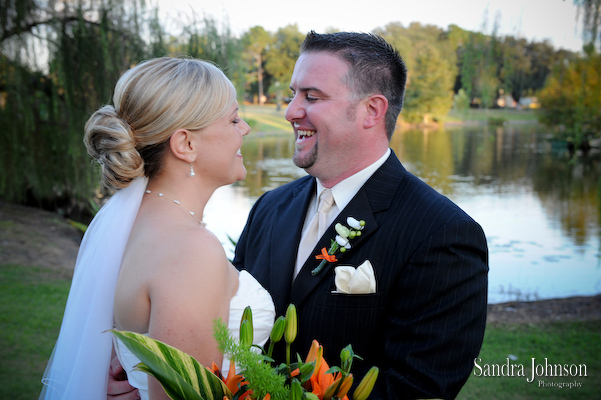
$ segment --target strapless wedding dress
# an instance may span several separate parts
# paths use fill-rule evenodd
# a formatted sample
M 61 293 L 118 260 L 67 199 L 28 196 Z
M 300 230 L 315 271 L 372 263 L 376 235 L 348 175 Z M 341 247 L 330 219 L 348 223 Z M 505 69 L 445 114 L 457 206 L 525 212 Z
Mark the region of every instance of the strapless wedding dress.
M 239 274 L 239 285 L 237 293 L 233 296 L 230 302 L 230 309 L 228 327 L 234 338 L 238 339 L 239 335 L 240 321 L 244 310 L 248 305 L 252 308 L 254 332 L 253 338 L 253 342 L 258 345 L 263 346 L 269 337 L 275 318 L 275 310 L 273 301 L 270 295 L 251 274 L 242 270 Z M 149 400 L 148 387 L 148 375 L 144 372 L 132 370 L 141 361 L 133 354 L 121 343 L 117 341 L 115 348 L 121 364 L 127 373 L 130 384 L 138 389 L 142 400 Z M 229 359 L 224 358 L 222 366 L 222 374 L 226 377 L 229 370 L 230 363 Z

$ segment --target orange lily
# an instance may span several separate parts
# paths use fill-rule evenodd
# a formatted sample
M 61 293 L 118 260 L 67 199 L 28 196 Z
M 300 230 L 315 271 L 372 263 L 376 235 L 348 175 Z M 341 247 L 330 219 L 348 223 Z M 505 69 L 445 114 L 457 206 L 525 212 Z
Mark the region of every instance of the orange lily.
M 305 363 L 309 363 L 315 361 L 316 361 L 316 365 L 315 368 L 316 370 L 320 369 L 318 363 L 322 362 L 321 361 L 323 349 L 322 347 L 317 340 L 313 340 L 308 354 L 306 358 Z
M 230 360 L 230 366 L 227 378 L 224 378 L 220 370 L 214 362 L 212 362 L 211 371 L 223 381 L 231 392 L 234 394 L 238 392 L 243 384 L 244 376 L 236 374 L 235 370 L 235 366 L 234 362 Z M 252 392 L 247 390 L 239 399 L 244 399 L 249 397 Z
M 248 383 L 244 381 L 244 376 L 235 374 L 235 366 L 234 362 L 230 360 L 230 367 L 227 378 L 224 378 L 220 370 L 214 362 L 212 362 L 211 371 L 223 381 L 231 392 L 235 394 L 239 391 L 241 386 L 243 386 Z M 249 399 L 253 391 L 251 390 L 246 390 L 239 398 L 240 400 Z M 272 398 L 268 392 L 261 400 L 269 400 Z M 224 396 L 222 400 L 229 400 L 227 396 Z
M 223 380 L 223 375 L 222 375 L 220 370 L 215 363 L 216 362 L 212 362 L 210 370 L 211 370 L 211 372 L 217 376 L 222 380 Z
M 354 379 L 352 374 L 348 374 L 345 379 L 344 377 L 343 379 L 337 390 L 336 395 L 338 397 L 340 397 L 345 398 L 353 383 Z
M 323 399 L 328 389 L 332 390 L 333 389 L 332 385 L 337 386 L 341 378 L 341 374 L 325 374 L 330 368 L 323 356 L 323 347 L 315 340 L 313 340 L 310 350 L 305 361 L 307 363 L 315 361 L 315 368 L 312 375 L 306 384 L 306 389 L 310 391 L 321 399 Z M 348 396 L 344 396 L 342 400 L 348 400 Z
M 322 398 L 324 400 L 330 400 L 334 395 L 337 389 L 337 388 L 340 384 L 341 376 L 337 376 L 334 380 L 326 389 Z
M 321 254 L 316 256 L 316 259 L 327 260 L 325 261 L 332 262 L 336 262 L 337 260 L 335 256 L 336 255 L 330 255 L 325 247 L 321 249 Z

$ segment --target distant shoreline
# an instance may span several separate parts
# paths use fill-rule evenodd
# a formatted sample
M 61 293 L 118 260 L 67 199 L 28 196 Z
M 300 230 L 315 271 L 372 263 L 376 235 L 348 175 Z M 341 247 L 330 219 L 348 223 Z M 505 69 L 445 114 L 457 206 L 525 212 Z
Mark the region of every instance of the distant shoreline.
M 555 322 L 578 321 L 601 320 L 601 293 L 593 296 L 577 296 L 565 298 L 550 299 L 531 301 L 515 301 L 488 305 L 488 314 L 487 323 L 508 324 L 538 323 Z

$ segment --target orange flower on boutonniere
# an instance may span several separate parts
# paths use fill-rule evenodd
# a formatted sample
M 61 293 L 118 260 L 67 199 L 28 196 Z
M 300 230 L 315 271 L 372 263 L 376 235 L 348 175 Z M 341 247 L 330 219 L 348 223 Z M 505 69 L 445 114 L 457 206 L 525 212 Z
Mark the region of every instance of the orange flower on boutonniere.
M 322 249 L 321 254 L 316 256 L 316 259 L 320 259 L 324 260 L 328 262 L 336 262 L 337 260 L 335 256 L 336 255 L 332 255 L 328 254 L 328 252 L 325 247 L 323 248 Z
M 316 259 L 322 260 L 318 267 L 317 267 L 311 272 L 313 276 L 319 274 L 326 264 L 328 262 L 337 262 L 335 255 L 339 250 L 342 253 L 351 249 L 350 240 L 361 235 L 361 232 L 364 228 L 365 224 L 365 220 L 358 220 L 352 217 L 347 217 L 347 223 L 350 227 L 350 228 L 338 223 L 334 226 L 337 233 L 336 238 L 331 240 L 331 244 L 328 251 L 325 247 L 321 249 L 321 253 L 316 256 Z

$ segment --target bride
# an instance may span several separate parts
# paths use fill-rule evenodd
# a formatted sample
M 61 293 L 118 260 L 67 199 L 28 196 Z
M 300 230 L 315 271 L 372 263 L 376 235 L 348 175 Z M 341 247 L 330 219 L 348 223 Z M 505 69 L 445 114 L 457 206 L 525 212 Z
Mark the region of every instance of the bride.
M 157 381 L 143 373 L 131 370 L 138 361 L 122 344 L 113 348 L 111 335 L 106 330 L 114 328 L 146 334 L 189 353 L 204 365 L 221 364 L 226 374 L 230 364 L 219 352 L 212 334 L 213 323 L 218 317 L 227 322 L 236 338 L 243 308 L 252 306 L 255 343 L 261 345 L 267 340 L 275 315 L 273 303 L 268 293 L 245 271 L 239 272 L 229 263 L 219 239 L 202 222 L 203 210 L 212 194 L 218 187 L 244 179 L 246 174 L 240 147 L 250 128 L 238 115 L 235 89 L 222 71 L 210 63 L 194 59 L 158 58 L 140 64 L 124 73 L 117 83 L 112 105 L 103 106 L 86 123 L 84 140 L 90 154 L 101 166 L 103 184 L 117 191 L 93 220 L 82 242 L 59 336 L 43 379 L 42 399 L 106 399 L 109 367 L 113 353 L 117 354 L 131 385 L 138 389 L 143 400 L 168 398 Z

